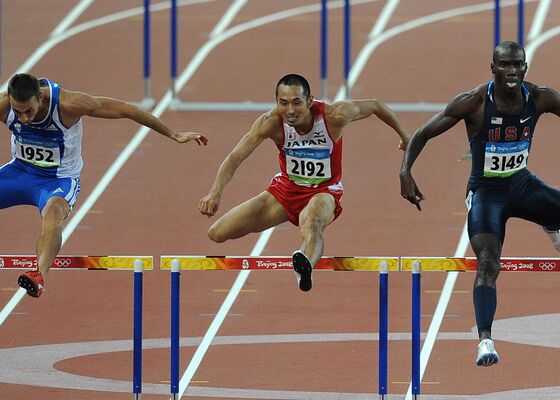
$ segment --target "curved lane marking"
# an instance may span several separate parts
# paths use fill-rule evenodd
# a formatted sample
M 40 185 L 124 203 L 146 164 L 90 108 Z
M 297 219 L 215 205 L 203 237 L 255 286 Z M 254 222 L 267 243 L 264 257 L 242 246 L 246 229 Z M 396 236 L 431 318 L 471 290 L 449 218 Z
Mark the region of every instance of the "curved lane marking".
M 0 382 L 77 390 L 86 390 L 112 392 L 130 392 L 130 382 L 84 376 L 57 370 L 53 366 L 58 362 L 72 358 L 118 352 L 132 352 L 132 340 L 117 340 L 68 343 L 20 347 L 0 350 L 0 357 L 3 361 L 0 371 Z M 495 338 L 502 341 L 560 349 L 560 339 L 555 333 L 560 325 L 560 313 L 497 320 L 495 324 Z M 212 346 L 292 343 L 296 344 L 362 341 L 378 341 L 378 333 L 317 333 L 311 334 L 258 335 L 225 336 L 215 337 Z M 236 389 L 228 388 L 190 387 L 185 393 L 190 396 L 259 399 L 362 399 L 371 398 L 371 394 L 351 393 L 311 392 Z M 445 332 L 438 335 L 438 340 L 472 340 L 473 327 L 471 332 Z M 143 340 L 144 349 L 169 349 L 169 338 Z M 149 384 L 143 384 L 143 394 L 168 394 L 169 386 L 165 384 Z M 520 391 L 506 392 L 510 395 L 534 393 L 536 397 L 530 397 L 537 400 L 539 395 L 555 388 L 538 388 Z M 180 343 L 182 347 L 192 347 L 201 345 L 202 337 L 182 338 Z M 410 333 L 393 333 L 388 337 L 392 341 L 410 341 Z M 508 398 L 504 393 L 504 397 L 491 397 L 497 394 L 486 394 L 479 398 Z M 459 399 L 464 397 L 457 396 L 445 396 L 446 399 Z M 33 363 L 27 362 L 31 358 L 35 359 Z

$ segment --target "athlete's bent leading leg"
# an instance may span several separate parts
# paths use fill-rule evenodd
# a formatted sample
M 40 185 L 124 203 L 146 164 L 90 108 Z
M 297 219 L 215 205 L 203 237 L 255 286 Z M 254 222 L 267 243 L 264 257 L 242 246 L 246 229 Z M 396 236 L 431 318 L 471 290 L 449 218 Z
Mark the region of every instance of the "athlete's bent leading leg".
M 486 233 L 482 233 L 473 236 L 470 241 L 474 252 L 477 258 L 478 266 L 477 272 L 474 283 L 473 294 L 473 301 L 480 342 L 478 346 L 478 354 L 476 362 L 478 366 L 490 366 L 498 363 L 499 357 L 494 348 L 494 344 L 491 338 L 491 330 L 497 304 L 496 281 L 500 271 L 500 262 L 502 243 L 497 235 Z
M 313 267 L 317 264 L 323 254 L 324 244 L 322 234 L 324 230 L 334 219 L 334 215 L 336 203 L 332 195 L 325 193 L 319 193 L 311 198 L 309 202 L 299 215 L 299 221 L 300 229 L 303 241 L 299 250 L 295 251 L 292 257 L 294 269 L 298 277 L 298 282 L 299 288 L 303 291 L 309 291 L 312 287 L 312 280 L 311 275 Z
M 44 280 L 48 272 L 62 245 L 62 228 L 63 222 L 69 212 L 70 208 L 69 203 L 63 198 L 55 196 L 50 198 L 43 209 L 41 214 L 42 218 L 42 225 L 41 234 L 36 245 L 37 259 L 37 270 L 33 271 L 29 271 L 21 275 L 18 280 L 18 284 L 22 287 L 26 289 L 28 294 L 33 297 L 39 297 L 44 287 Z
M 244 236 L 250 233 L 260 232 L 284 222 L 288 221 L 288 216 L 278 201 L 268 191 L 263 191 L 258 195 L 246 201 L 230 210 L 216 221 L 209 229 L 208 234 L 209 238 L 215 242 L 220 243 L 230 239 L 236 239 Z

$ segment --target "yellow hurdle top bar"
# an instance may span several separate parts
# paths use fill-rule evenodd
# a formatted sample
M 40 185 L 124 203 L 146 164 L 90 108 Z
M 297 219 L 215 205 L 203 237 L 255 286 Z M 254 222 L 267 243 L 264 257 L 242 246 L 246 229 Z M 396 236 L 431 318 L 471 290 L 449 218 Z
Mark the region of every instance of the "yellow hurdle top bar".
M 400 267 L 401 271 L 412 271 L 412 265 L 415 260 L 420 262 L 422 271 L 477 271 L 477 262 L 475 257 L 463 257 L 459 258 L 453 257 L 402 257 Z M 560 258 L 534 258 L 504 257 L 500 259 L 501 265 L 501 271 L 516 271 L 539 272 L 551 272 L 555 271 L 560 272 Z
M 134 266 L 135 260 L 142 260 L 144 270 L 153 270 L 153 257 L 149 256 L 57 256 L 50 269 L 67 270 L 134 270 Z M 34 269 L 37 265 L 37 261 L 36 256 L 24 255 L 0 255 L 0 270 L 5 269 Z
M 260 256 L 256 257 L 222 256 L 161 256 L 161 269 L 170 271 L 172 259 L 177 259 L 180 264 L 180 270 L 293 270 L 291 257 Z M 387 261 L 389 271 L 398 271 L 399 267 L 399 257 L 323 257 L 315 267 L 316 270 L 357 271 L 380 271 L 382 261 Z

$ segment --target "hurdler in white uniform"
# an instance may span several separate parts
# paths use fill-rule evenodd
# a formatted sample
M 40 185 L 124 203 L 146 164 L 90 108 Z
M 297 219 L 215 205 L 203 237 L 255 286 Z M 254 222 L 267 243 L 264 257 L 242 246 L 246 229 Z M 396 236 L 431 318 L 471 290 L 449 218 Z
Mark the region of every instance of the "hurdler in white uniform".
M 75 203 L 80 187 L 79 178 L 83 163 L 81 155 L 81 142 L 83 129 L 81 118 L 72 127 L 67 127 L 61 122 L 59 102 L 60 86 L 42 77 L 39 81 L 42 87 L 48 87 L 50 103 L 48 113 L 42 121 L 22 124 L 10 106 L 4 122 L 12 132 L 12 160 L 0 168 L 0 209 L 18 205 L 33 205 L 38 207 L 41 212 L 49 199 L 54 196 L 63 197 L 70 205 L 70 209 Z

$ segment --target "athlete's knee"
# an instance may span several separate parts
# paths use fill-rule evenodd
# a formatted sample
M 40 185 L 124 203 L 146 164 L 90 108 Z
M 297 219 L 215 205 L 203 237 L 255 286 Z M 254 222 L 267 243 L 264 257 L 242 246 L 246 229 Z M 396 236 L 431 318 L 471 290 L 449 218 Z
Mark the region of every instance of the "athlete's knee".
M 51 224 L 60 224 L 66 217 L 68 215 L 70 206 L 64 199 L 51 199 L 47 203 L 43 209 L 41 214 L 44 222 Z
M 300 220 L 300 229 L 303 234 L 321 234 L 325 226 L 323 221 L 320 216 L 316 215 L 308 215 Z
M 213 241 L 217 243 L 222 243 L 229 239 L 228 238 L 224 233 L 223 231 L 217 223 L 215 223 L 209 228 L 208 233 L 208 237 Z
M 500 272 L 500 263 L 499 258 L 497 258 L 492 254 L 483 252 L 478 255 L 477 278 L 477 283 L 489 286 L 494 286 Z

